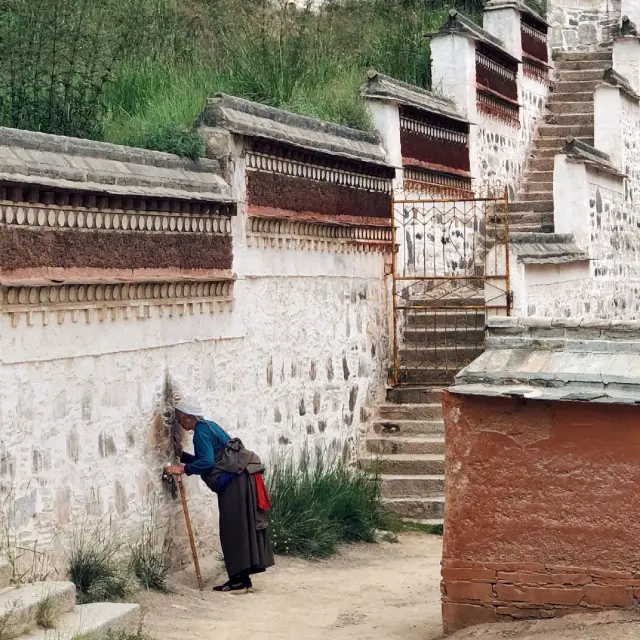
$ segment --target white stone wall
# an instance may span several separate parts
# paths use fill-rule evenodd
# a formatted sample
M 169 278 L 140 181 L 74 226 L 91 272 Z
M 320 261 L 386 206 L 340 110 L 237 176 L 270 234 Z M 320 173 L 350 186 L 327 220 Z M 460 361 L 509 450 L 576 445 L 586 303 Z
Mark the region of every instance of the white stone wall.
M 640 104 L 621 94 L 621 114 L 622 168 L 627 175 L 625 179 L 611 177 L 591 169 L 587 170 L 588 221 L 584 218 L 588 231 L 583 240 L 591 258 L 590 277 L 582 280 L 566 280 L 548 287 L 530 287 L 527 294 L 528 315 L 596 318 L 619 320 L 640 320 L 640 168 Z M 578 212 L 583 209 L 578 201 Z M 581 224 L 577 218 L 575 224 Z
M 575 51 L 592 49 L 598 46 L 611 44 L 621 17 L 621 0 L 549 0 L 548 20 L 551 25 L 551 34 L 550 41 L 553 49 L 559 51 Z
M 248 246 L 244 233 L 244 215 L 234 221 L 235 309 L 231 312 L 160 316 L 154 307 L 148 317 L 99 321 L 96 313 L 89 324 L 82 318 L 43 326 L 36 313 L 31 327 L 23 320 L 13 327 L 7 315 L 0 315 L 0 503 L 14 543 L 60 557 L 75 525 L 104 518 L 115 530 L 123 526 L 130 536 L 153 510 L 173 529 L 182 560 L 188 557 L 180 506 L 165 495 L 159 479 L 169 445 L 158 413 L 166 374 L 178 383 L 178 390 L 199 395 L 208 415 L 267 459 L 276 451 L 318 442 L 328 447 L 353 449 L 374 405 L 384 394 L 389 359 L 388 280 L 384 275 L 384 253 Z M 216 499 L 202 483 L 192 478 L 186 483 L 198 545 L 210 552 L 216 543 Z

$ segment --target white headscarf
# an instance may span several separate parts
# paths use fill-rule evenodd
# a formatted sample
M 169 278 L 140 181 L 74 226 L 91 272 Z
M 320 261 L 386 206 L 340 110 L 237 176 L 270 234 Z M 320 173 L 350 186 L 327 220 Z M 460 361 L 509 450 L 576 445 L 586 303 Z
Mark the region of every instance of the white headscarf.
M 181 413 L 199 418 L 203 418 L 203 412 L 201 406 L 199 402 L 196 397 L 190 396 L 185 396 L 175 405 L 175 409 Z

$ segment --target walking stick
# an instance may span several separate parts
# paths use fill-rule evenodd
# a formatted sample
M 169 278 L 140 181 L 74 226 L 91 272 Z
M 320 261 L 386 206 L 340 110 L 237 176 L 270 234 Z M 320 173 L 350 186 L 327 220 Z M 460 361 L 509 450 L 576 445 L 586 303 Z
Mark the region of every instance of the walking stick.
M 202 593 L 204 590 L 204 585 L 201 572 L 194 538 L 191 523 L 186 496 L 185 490 L 181 476 L 177 474 L 176 478 L 179 489 L 189 538 L 199 589 Z

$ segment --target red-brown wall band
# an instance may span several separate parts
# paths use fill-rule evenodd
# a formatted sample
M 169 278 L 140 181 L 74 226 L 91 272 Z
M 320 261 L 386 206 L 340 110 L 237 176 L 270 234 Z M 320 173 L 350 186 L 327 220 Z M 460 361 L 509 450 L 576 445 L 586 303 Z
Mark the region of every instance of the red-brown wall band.
M 0 269 L 5 272 L 20 269 L 45 267 L 68 268 L 81 267 L 117 269 L 173 268 L 180 269 L 230 269 L 232 265 L 232 245 L 230 236 L 197 234 L 141 233 L 104 231 L 52 230 L 0 229 Z
M 291 211 L 312 212 L 325 215 L 376 218 L 389 218 L 391 210 L 391 194 L 383 191 L 369 191 L 334 183 L 317 181 L 310 179 L 258 171 L 251 171 L 246 174 L 248 204 Z
M 640 596 L 640 559 L 637 542 L 640 537 L 640 502 L 637 498 L 640 475 L 637 453 L 640 449 L 640 407 L 461 396 L 445 392 L 443 400 L 446 434 L 446 505 L 443 562 L 442 602 L 445 630 L 449 632 L 468 625 L 503 619 L 552 617 L 591 609 L 636 607 Z
M 440 165 L 444 167 L 466 171 L 470 171 L 469 146 L 461 144 L 457 144 L 450 141 L 435 140 L 406 130 L 401 130 L 401 148 L 403 157 L 416 159 L 425 162 Z

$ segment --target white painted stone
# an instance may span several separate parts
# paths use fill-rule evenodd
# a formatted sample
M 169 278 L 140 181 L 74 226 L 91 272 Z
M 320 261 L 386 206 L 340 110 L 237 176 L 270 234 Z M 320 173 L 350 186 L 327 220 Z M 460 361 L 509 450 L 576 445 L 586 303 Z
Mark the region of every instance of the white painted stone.
M 521 15 L 520 11 L 513 7 L 502 7 L 483 11 L 483 28 L 488 32 L 502 40 L 505 49 L 515 57 L 519 59 L 522 53 L 521 24 Z
M 613 68 L 628 80 L 631 85 L 636 91 L 640 91 L 640 40 L 635 37 L 625 37 L 616 39 L 613 46 Z M 637 7 L 640 14 L 640 2 L 636 2 Z
M 560 154 L 555 156 L 554 169 L 554 223 L 556 233 L 573 235 L 578 246 L 589 254 L 591 244 L 588 215 L 589 209 L 589 200 L 587 171 L 585 165 L 568 161 L 566 155 Z
M 611 44 L 616 34 L 621 17 L 621 0 L 549 0 L 548 19 L 551 26 L 551 47 L 557 51 L 576 51 L 593 49 L 598 46 Z M 637 0 L 628 0 L 631 4 Z
M 453 34 L 434 37 L 431 42 L 432 86 L 434 92 L 445 96 L 453 100 L 461 113 L 467 116 L 470 121 L 474 123 L 476 116 L 476 93 L 475 80 L 476 76 L 475 49 L 475 42 L 466 36 Z
M 377 99 L 368 99 L 366 104 L 374 125 L 388 154 L 390 164 L 397 168 L 402 168 L 402 157 L 400 131 L 400 117 L 398 104 L 393 102 L 388 102 Z
M 620 170 L 624 170 L 623 110 L 623 100 L 627 100 L 619 88 L 604 84 L 600 84 L 596 89 L 594 95 L 594 144 L 597 149 L 610 155 L 612 163 Z

